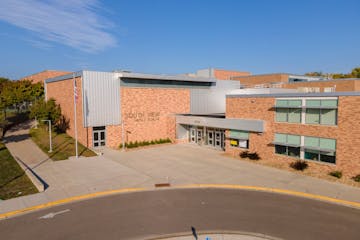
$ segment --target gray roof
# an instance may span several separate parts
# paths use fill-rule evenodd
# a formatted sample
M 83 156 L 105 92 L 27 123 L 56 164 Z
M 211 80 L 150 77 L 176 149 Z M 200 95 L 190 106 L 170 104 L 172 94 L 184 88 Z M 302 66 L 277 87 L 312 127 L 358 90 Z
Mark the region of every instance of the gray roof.
M 76 72 L 75 72 L 68 74 L 52 78 L 47 79 L 46 78 L 45 83 L 56 82 L 56 81 L 60 81 L 73 78 L 74 77 L 79 77 L 83 75 L 83 71 L 78 71 Z
M 185 75 L 172 75 L 150 74 L 137 73 L 125 72 L 108 72 L 118 75 L 119 78 L 138 79 L 143 79 L 164 80 L 176 81 L 189 82 L 207 82 L 212 83 L 216 82 L 216 79 L 214 78 L 197 77 L 193 77 Z M 59 81 L 73 78 L 73 73 L 69 73 L 71 74 L 68 74 L 57 77 L 46 79 L 46 83 Z M 83 75 L 83 71 L 77 71 L 79 72 L 74 72 L 76 78 Z M 96 72 L 98 71 L 94 71 L 92 72 Z
M 216 82 L 216 79 L 214 78 L 197 77 L 193 77 L 185 75 L 171 75 L 153 74 L 133 73 L 126 72 L 122 72 L 118 74 L 120 78 L 125 78 L 144 79 L 148 79 L 165 80 L 178 81 L 197 82 Z
M 225 97 L 230 98 L 242 98 L 261 97 L 329 97 L 348 96 L 360 96 L 360 92 L 359 91 L 356 91 L 352 92 L 330 92 L 310 93 L 304 93 L 298 92 L 300 93 L 280 93 L 260 94 L 229 94 Z

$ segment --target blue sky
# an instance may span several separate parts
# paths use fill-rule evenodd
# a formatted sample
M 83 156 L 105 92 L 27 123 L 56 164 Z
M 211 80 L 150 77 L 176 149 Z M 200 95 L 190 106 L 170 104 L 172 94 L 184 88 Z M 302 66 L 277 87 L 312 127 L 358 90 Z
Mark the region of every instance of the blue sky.
M 124 1 L 72 0 L 1 0 L 0 9 L 0 33 L 1 53 L 0 75 L 14 79 L 47 69 L 76 71 L 82 69 L 105 71 L 124 69 L 136 72 L 174 74 L 189 72 L 194 72 L 198 69 L 212 67 L 235 70 L 249 71 L 255 74 L 277 72 L 303 73 L 311 71 L 336 72 L 349 72 L 353 67 L 360 66 L 360 0 L 301 0 L 296 1 L 274 0 L 131 0 Z

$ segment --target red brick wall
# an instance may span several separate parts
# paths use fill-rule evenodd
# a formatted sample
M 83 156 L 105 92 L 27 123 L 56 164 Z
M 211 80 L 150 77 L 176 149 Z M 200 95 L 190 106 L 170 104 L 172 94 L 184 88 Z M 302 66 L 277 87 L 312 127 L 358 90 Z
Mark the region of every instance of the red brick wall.
M 73 79 L 66 80 L 48 83 L 46 85 L 47 99 L 54 98 L 61 107 L 62 113 L 66 118 L 70 120 L 70 128 L 66 131 L 70 136 L 75 137 L 74 124 L 74 90 Z M 79 142 L 85 146 L 90 147 L 92 146 L 92 132 L 91 128 L 85 128 L 83 124 L 83 120 L 82 101 L 82 96 L 81 89 L 82 85 L 81 78 L 77 77 L 76 79 L 78 96 L 77 105 L 77 120 L 78 138 Z
M 45 71 L 37 73 L 21 78 L 20 80 L 29 80 L 35 83 L 41 82 L 43 84 L 46 79 L 55 77 L 65 75 L 70 73 L 72 72 L 63 71 L 45 70 Z
M 359 91 L 359 89 L 356 89 L 356 83 L 359 82 L 360 84 L 360 80 L 336 80 L 332 81 L 322 81 L 304 82 L 300 82 L 283 84 L 282 87 L 285 88 L 296 89 L 300 87 L 319 87 L 321 92 L 324 92 L 324 88 L 328 87 L 332 87 L 336 86 L 335 90 L 338 92 L 355 91 Z
M 249 76 L 250 74 L 250 72 L 245 72 L 233 71 L 217 69 L 214 69 L 214 74 L 216 79 L 221 80 L 229 80 L 233 77 L 240 76 Z
M 176 128 L 174 113 L 190 113 L 190 89 L 168 88 L 141 88 L 121 87 L 121 108 L 122 118 L 124 121 L 125 134 L 124 135 L 128 142 L 131 141 L 149 141 L 157 139 L 161 139 L 170 138 L 171 140 L 175 140 L 176 134 L 175 132 Z M 122 142 L 121 125 L 117 126 L 107 127 L 107 145 L 111 147 L 118 147 Z
M 336 166 L 329 164 L 325 164 L 308 161 L 311 167 L 320 171 L 335 169 L 341 169 L 346 176 L 353 176 L 360 173 L 360 155 L 355 153 L 359 152 L 360 148 L 360 107 L 360 97 L 344 97 L 339 97 L 338 112 L 338 126 L 328 126 L 288 123 L 275 123 L 275 112 L 272 107 L 275 105 L 275 98 L 227 98 L 226 116 L 230 118 L 258 119 L 265 121 L 265 132 L 261 134 L 257 133 L 251 133 L 249 140 L 249 151 L 255 151 L 266 161 L 277 163 L 292 162 L 294 158 L 279 155 L 274 153 L 274 146 L 270 143 L 274 141 L 274 133 L 285 133 L 306 136 L 311 136 L 337 139 L 336 160 Z M 230 146 L 229 139 L 226 142 L 226 152 L 236 155 L 243 150 Z
M 254 87 L 254 85 L 264 84 L 277 83 L 282 82 L 287 83 L 288 81 L 288 75 L 286 74 L 268 74 L 266 75 L 253 75 L 241 77 L 234 77 L 231 79 L 235 80 L 239 80 L 241 84 L 246 86 L 247 87 Z

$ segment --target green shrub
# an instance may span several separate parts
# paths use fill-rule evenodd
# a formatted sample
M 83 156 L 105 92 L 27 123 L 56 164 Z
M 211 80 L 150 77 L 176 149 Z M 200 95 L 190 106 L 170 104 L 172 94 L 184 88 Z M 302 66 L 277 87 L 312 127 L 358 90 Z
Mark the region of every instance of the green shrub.
M 342 172 L 340 171 L 331 171 L 329 174 L 329 175 L 340 179 L 342 176 Z
M 148 141 L 137 141 L 133 142 L 125 143 L 125 147 L 128 148 L 134 148 L 138 147 L 151 145 L 158 144 L 167 143 L 171 143 L 171 140 L 168 138 L 164 139 L 159 139 Z M 120 143 L 119 148 L 122 148 L 122 144 L 121 145 Z
M 352 179 L 357 182 L 360 182 L 360 174 L 357 175 L 352 178 Z
M 257 154 L 259 153 L 253 152 L 255 153 L 250 153 L 248 154 L 248 158 L 252 160 L 260 160 L 261 159 L 259 155 Z
M 302 171 L 306 169 L 307 167 L 308 169 L 308 163 L 305 161 L 301 160 L 297 160 L 297 161 L 290 163 L 290 167 L 291 167 L 296 170 Z
M 130 141 L 127 145 L 127 148 L 134 148 L 135 147 L 135 143 L 134 143 Z
M 247 158 L 249 153 L 249 151 L 244 151 L 242 152 L 238 155 L 242 158 Z
M 260 160 L 261 158 L 258 154 L 257 152 L 250 153 L 249 151 L 246 151 L 242 152 L 238 155 L 242 158 L 249 158 L 251 160 Z

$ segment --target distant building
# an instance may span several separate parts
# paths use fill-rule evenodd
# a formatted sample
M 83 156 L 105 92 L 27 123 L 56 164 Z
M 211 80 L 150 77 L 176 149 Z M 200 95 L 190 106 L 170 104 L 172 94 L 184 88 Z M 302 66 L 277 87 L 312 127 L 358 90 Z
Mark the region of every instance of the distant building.
M 43 84 L 46 79 L 55 77 L 71 73 L 71 72 L 66 71 L 48 70 L 44 70 L 44 71 L 30 75 L 24 77 L 19 80 L 29 80 L 33 82 L 33 83 L 37 83 L 39 82 Z
M 323 77 L 306 76 L 302 75 L 298 75 L 283 73 L 276 73 L 272 74 L 266 74 L 243 76 L 234 76 L 230 78 L 233 80 L 238 80 L 241 82 L 242 88 L 283 88 L 298 89 L 303 92 L 323 92 L 346 91 L 360 91 L 360 79 L 327 79 Z

